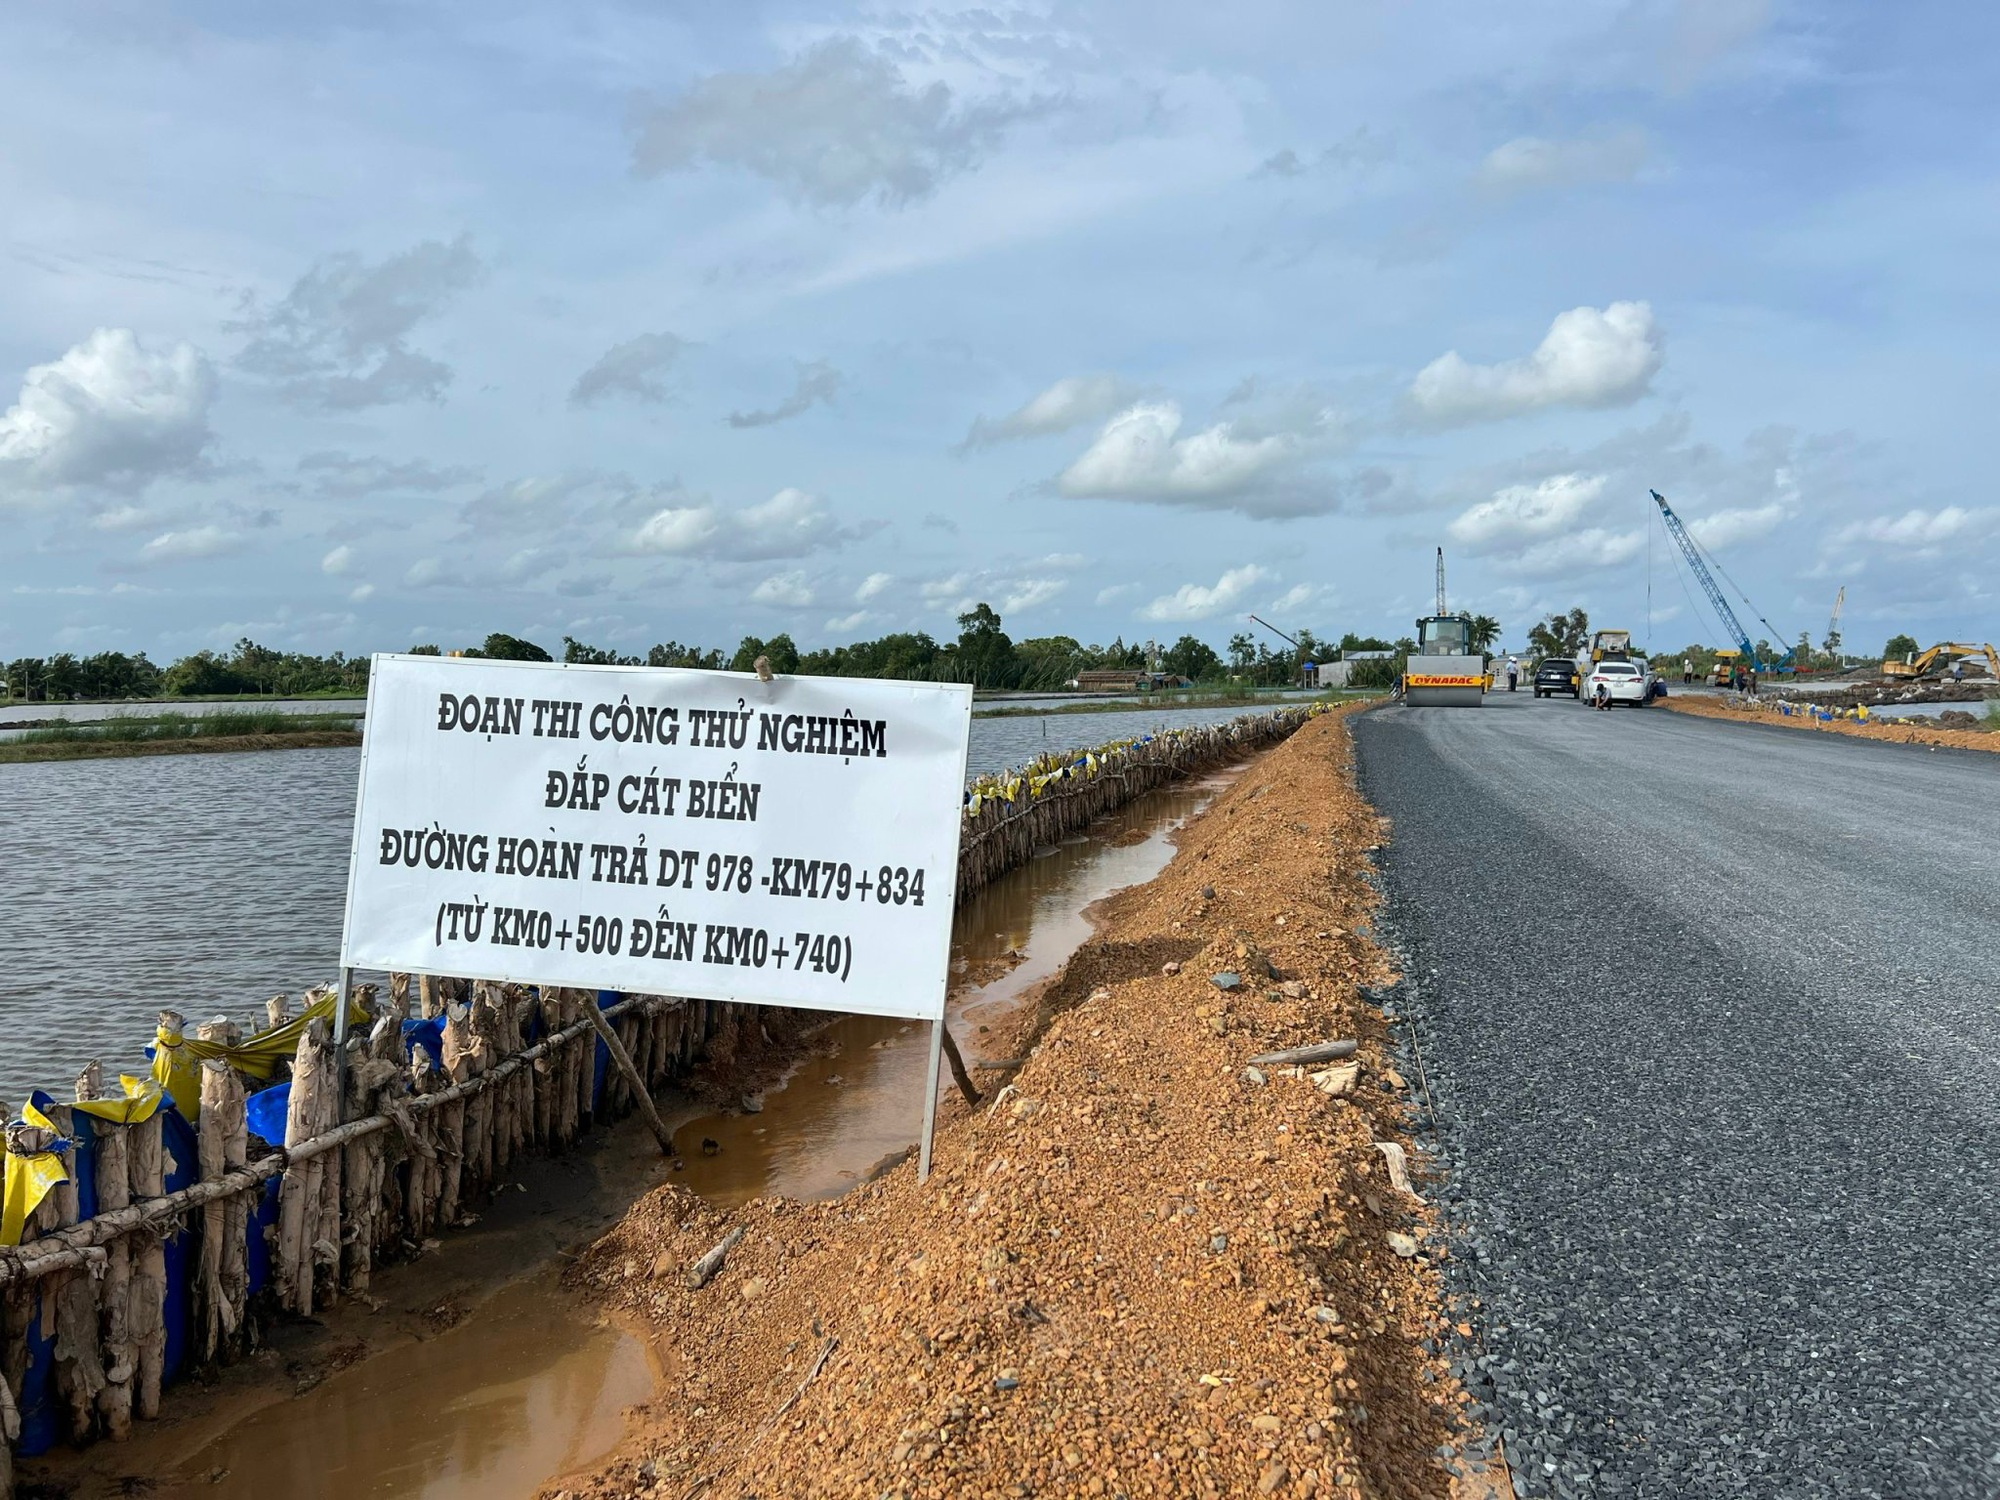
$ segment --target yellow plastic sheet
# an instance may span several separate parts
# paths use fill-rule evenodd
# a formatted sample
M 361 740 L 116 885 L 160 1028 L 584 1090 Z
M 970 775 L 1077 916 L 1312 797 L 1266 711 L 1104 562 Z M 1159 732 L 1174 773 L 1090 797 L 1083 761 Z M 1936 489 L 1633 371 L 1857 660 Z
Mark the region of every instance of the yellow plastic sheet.
M 18 1246 L 28 1219 L 54 1187 L 69 1179 L 62 1154 L 52 1151 L 28 1156 L 6 1152 L 5 1159 L 4 1189 L 0 1189 L 0 1245 Z M 25 1123 L 53 1131 L 53 1123 L 31 1104 L 23 1107 L 22 1117 Z
M 130 1075 L 120 1075 L 120 1083 L 125 1092 L 125 1098 L 78 1101 L 71 1106 L 72 1110 L 119 1125 L 135 1125 L 150 1119 L 157 1110 L 164 1097 L 162 1086 L 153 1078 L 136 1078 Z
M 192 1123 L 198 1119 L 200 1093 L 199 1064 L 206 1059 L 224 1059 L 239 1072 L 259 1081 L 270 1079 L 281 1065 L 295 1056 L 300 1036 L 313 1019 L 333 1020 L 337 995 L 329 992 L 295 1017 L 236 1046 L 207 1042 L 183 1034 L 177 1038 L 164 1026 L 157 1031 L 152 1079 L 172 1096 L 182 1115 Z M 370 1019 L 367 1011 L 350 999 L 349 1024 L 364 1024 Z

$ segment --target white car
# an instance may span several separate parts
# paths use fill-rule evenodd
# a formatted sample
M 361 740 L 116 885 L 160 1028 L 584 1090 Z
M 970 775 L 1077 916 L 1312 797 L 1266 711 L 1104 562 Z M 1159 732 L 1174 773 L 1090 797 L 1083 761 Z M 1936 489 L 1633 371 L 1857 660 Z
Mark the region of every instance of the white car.
M 1652 681 L 1650 674 L 1639 665 L 1629 661 L 1605 661 L 1595 665 L 1584 680 L 1581 697 L 1583 702 L 1594 705 L 1602 687 L 1612 703 L 1628 703 L 1634 706 L 1646 706 L 1651 697 Z

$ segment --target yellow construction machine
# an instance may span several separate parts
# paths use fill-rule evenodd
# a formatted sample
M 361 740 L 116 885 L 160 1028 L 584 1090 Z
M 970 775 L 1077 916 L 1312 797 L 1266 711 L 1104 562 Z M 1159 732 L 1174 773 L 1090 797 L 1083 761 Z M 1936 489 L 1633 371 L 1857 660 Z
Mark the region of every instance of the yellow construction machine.
M 1883 676 L 1894 679 L 1920 679 L 1935 670 L 1946 670 L 1949 665 L 1965 660 L 1982 661 L 1993 680 L 2000 683 L 2000 654 L 1991 643 L 1974 644 L 1946 642 L 1937 644 L 1906 661 L 1884 660 L 1882 668 Z

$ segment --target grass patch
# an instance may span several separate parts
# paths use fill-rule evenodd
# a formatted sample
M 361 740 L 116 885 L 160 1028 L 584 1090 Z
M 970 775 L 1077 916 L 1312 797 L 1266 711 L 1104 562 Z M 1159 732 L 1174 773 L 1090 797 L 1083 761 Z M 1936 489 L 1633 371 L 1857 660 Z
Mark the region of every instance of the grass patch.
M 95 721 L 65 722 L 29 730 L 0 744 L 0 762 L 22 762 L 209 749 L 220 750 L 359 743 L 358 717 L 348 713 L 292 714 L 272 709 L 195 715 L 168 713 L 156 715 L 123 715 Z
M 275 709 L 194 715 L 167 713 L 156 715 L 121 715 L 99 720 L 66 722 L 23 732 L 12 744 L 117 743 L 212 737 L 268 736 L 321 733 L 354 729 L 357 717 L 350 714 L 290 714 Z

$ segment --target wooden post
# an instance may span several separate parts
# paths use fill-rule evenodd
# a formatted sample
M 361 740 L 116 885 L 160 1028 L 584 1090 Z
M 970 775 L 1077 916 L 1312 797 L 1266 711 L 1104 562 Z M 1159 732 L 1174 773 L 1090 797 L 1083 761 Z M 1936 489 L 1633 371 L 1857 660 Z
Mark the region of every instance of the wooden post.
M 246 1316 L 248 1291 L 247 1255 L 248 1199 L 240 1193 L 204 1205 L 199 1282 L 202 1321 L 199 1332 L 204 1358 L 213 1360 L 233 1354 Z M 209 1059 L 202 1064 L 202 1092 L 198 1147 L 201 1179 L 213 1181 L 247 1165 L 247 1135 L 244 1086 L 225 1059 Z
M 91 1271 L 80 1269 L 46 1279 L 42 1287 L 43 1329 L 53 1326 L 56 1384 L 68 1408 L 69 1436 L 80 1447 L 95 1438 L 99 1399 L 107 1384 L 101 1360 L 97 1283 Z M 78 1223 L 80 1212 L 74 1147 L 60 1149 L 69 1180 L 57 1186 L 43 1203 L 44 1221 L 52 1229 Z M 74 1134 L 72 1111 L 68 1106 L 49 1106 L 48 1116 L 64 1139 Z M 46 1213 L 53 1204 L 54 1223 L 48 1223 Z
M 167 1286 L 163 1229 L 142 1230 L 130 1282 L 127 1316 L 128 1335 L 136 1355 L 136 1414 L 144 1421 L 158 1418 L 165 1357 L 166 1334 L 164 1308 Z M 151 1118 L 131 1128 L 128 1136 L 131 1197 L 139 1201 L 165 1197 L 163 1121 L 157 1110 Z
M 292 1162 L 285 1170 L 280 1192 L 276 1279 L 281 1306 L 308 1316 L 313 1312 L 316 1249 L 322 1234 L 327 1164 L 317 1155 L 303 1162 Z M 332 1071 L 329 1034 L 324 1022 L 316 1018 L 301 1035 L 295 1060 L 285 1145 L 294 1148 L 327 1131 L 335 1105 L 327 1097 Z
M 130 1436 L 136 1356 L 129 1332 L 129 1308 L 132 1268 L 130 1238 L 121 1235 L 107 1247 L 107 1265 L 102 1292 L 102 1343 L 107 1384 L 99 1399 L 106 1432 L 113 1442 L 125 1442 Z M 96 1140 L 96 1181 L 99 1215 L 119 1211 L 130 1205 L 129 1145 L 130 1127 L 92 1119 Z
M 595 995 L 587 995 L 585 1002 L 588 1016 L 616 1065 L 630 1086 L 638 1107 L 665 1155 L 670 1157 L 676 1154 L 672 1136 L 658 1112 L 648 1088 L 621 1039 L 607 1021 Z
M 942 1038 L 944 1055 L 951 1069 L 955 1082 L 969 1105 L 975 1107 L 980 1103 L 982 1097 L 971 1081 L 962 1057 L 947 1023 L 944 1028 Z

